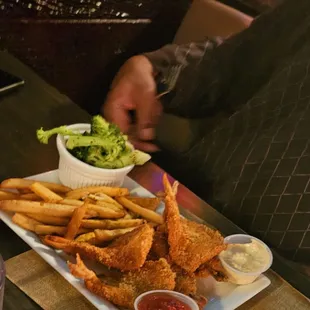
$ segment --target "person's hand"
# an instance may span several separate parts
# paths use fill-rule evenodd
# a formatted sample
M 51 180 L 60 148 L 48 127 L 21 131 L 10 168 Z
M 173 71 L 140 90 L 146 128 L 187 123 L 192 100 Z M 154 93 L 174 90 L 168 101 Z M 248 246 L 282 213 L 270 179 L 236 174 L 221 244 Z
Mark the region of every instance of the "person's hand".
M 156 83 L 154 77 L 153 67 L 149 60 L 144 56 L 136 56 L 129 59 L 122 67 L 116 76 L 112 84 L 107 100 L 103 106 L 103 113 L 105 118 L 109 121 L 119 126 L 122 132 L 129 135 L 130 140 L 136 148 L 143 150 L 147 152 L 152 152 L 159 149 L 151 142 L 155 137 L 155 128 L 162 110 L 161 104 L 156 98 Z M 130 115 L 130 111 L 135 111 L 136 119 L 136 124 L 133 124 Z

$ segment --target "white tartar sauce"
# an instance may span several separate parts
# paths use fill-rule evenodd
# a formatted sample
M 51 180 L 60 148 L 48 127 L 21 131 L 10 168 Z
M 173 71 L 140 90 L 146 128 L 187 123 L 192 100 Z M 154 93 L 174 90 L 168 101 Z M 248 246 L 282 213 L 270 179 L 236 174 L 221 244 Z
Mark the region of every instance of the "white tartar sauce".
M 243 244 L 229 244 L 226 250 L 221 252 L 220 256 L 227 264 L 236 269 L 242 272 L 249 272 L 247 273 L 257 272 L 261 270 L 266 266 L 267 266 L 270 260 L 270 256 L 267 250 L 264 245 L 254 239 L 251 239 L 251 243 Z

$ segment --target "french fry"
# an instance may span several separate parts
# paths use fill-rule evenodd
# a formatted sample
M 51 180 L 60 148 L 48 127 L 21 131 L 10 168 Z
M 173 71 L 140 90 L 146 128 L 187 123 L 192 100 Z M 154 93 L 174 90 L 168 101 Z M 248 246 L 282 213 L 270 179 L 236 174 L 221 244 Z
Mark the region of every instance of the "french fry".
M 93 187 L 87 187 L 73 190 L 67 193 L 66 197 L 72 199 L 81 199 L 86 197 L 90 194 L 103 193 L 107 195 L 112 197 L 129 195 L 129 190 L 126 188 L 111 187 L 103 186 L 95 186 Z
M 19 199 L 24 200 L 38 201 L 42 200 L 41 197 L 40 197 L 33 193 L 28 193 L 20 195 Z
M 147 224 L 154 228 L 159 226 L 161 224 L 153 223 L 155 222 L 150 222 Z
M 56 202 L 63 200 L 63 197 L 55 193 L 40 183 L 36 182 L 34 182 L 34 183 L 30 185 L 30 189 L 38 196 L 42 198 L 44 201 L 53 203 Z
M 66 198 L 60 201 L 61 205 L 62 204 L 74 206 L 81 206 L 85 203 L 84 202 L 76 199 L 68 199 Z
M 108 208 L 117 212 L 121 211 L 124 212 L 124 208 L 122 206 L 122 209 L 119 208 L 115 205 L 111 203 L 99 200 L 94 202 L 96 203 L 95 204 L 100 206 Z
M 14 193 L 6 191 L 0 190 L 0 200 L 28 200 L 37 201 L 42 199 L 36 195 L 37 194 L 31 193 L 23 194 L 21 195 Z
M 69 218 L 52 216 L 41 214 L 37 214 L 33 213 L 31 214 L 26 214 L 27 216 L 44 224 L 56 226 L 67 226 L 70 220 Z
M 19 199 L 19 195 L 11 192 L 0 190 L 0 201 L 2 200 L 6 200 Z
M 67 199 L 67 198 L 60 201 L 61 204 L 73 206 L 78 207 L 83 205 L 84 203 L 85 202 L 75 199 Z M 96 212 L 92 212 L 89 210 L 88 209 L 86 216 L 85 214 L 85 218 L 90 218 L 97 217 L 98 213 Z
M 73 240 L 75 237 L 81 225 L 83 219 L 86 213 L 87 209 L 87 205 L 85 204 L 75 209 L 73 213 L 72 217 L 67 227 L 67 231 L 65 235 L 65 238 L 71 240 Z
M 87 205 L 87 215 L 89 216 L 102 218 L 113 219 L 122 218 L 125 214 L 125 212 L 120 210 L 116 211 L 108 208 L 96 205 L 88 204 Z
M 116 197 L 117 201 L 123 205 L 124 207 L 150 221 L 158 224 L 162 224 L 165 222 L 164 221 L 163 217 L 159 214 L 153 211 L 143 208 L 129 200 L 125 197 Z
M 36 225 L 35 228 L 35 233 L 39 235 L 47 235 L 56 234 L 62 236 L 64 236 L 65 235 L 67 231 L 67 227 L 59 226 L 43 225 Z M 81 227 L 78 231 L 78 234 L 81 234 L 89 232 L 89 230 L 82 228 Z
M 40 222 L 28 217 L 25 215 L 17 213 L 15 213 L 12 218 L 12 221 L 19 226 L 29 231 L 30 231 L 34 232 L 36 226 L 41 224 Z
M 98 193 L 96 194 L 90 194 L 88 197 L 95 200 L 99 202 L 100 201 L 109 203 L 115 205 L 115 207 L 121 210 L 123 210 L 123 209 L 122 205 L 117 202 L 116 200 L 109 196 L 103 193 Z
M 27 188 L 23 189 L 19 189 L 16 191 L 18 191 L 20 195 L 29 194 L 33 192 L 29 189 L 25 189 Z
M 15 189 L 19 189 L 17 190 L 24 189 L 30 189 L 30 186 L 37 181 L 19 178 L 11 178 L 6 180 L 2 182 L 0 187 L 4 188 Z M 56 192 L 63 193 L 67 193 L 71 191 L 72 190 L 68 187 L 59 184 L 46 182 L 38 182 L 53 191 Z
M 96 236 L 94 232 L 88 232 L 90 233 L 86 233 L 79 236 L 74 240 L 77 242 L 85 242 L 90 244 L 95 245 L 99 243 L 96 239 Z
M 130 215 L 131 219 L 136 219 L 140 216 L 139 215 L 132 211 L 128 210 L 127 209 L 127 213 Z
M 161 199 L 157 197 L 152 198 L 144 197 L 129 197 L 131 196 L 125 198 L 136 204 L 144 208 L 154 211 L 157 209 L 161 201 Z
M 73 213 L 77 206 L 68 205 L 51 203 L 34 201 L 22 200 L 4 200 L 0 202 L 0 210 L 12 212 L 35 214 L 39 214 L 43 215 L 59 217 L 71 217 Z M 121 211 L 117 212 L 95 205 L 88 205 L 86 217 L 89 218 L 99 217 L 104 218 L 119 218 L 125 214 Z
M 4 200 L 0 202 L 0 210 L 7 211 L 22 213 L 36 214 L 40 214 L 52 216 L 67 217 L 71 217 L 76 207 L 67 205 L 47 203 L 45 202 L 30 201 L 26 200 Z
M 122 219 L 116 220 L 100 220 L 84 219 L 83 218 L 81 227 L 92 229 L 109 229 L 107 230 L 116 229 L 120 229 L 134 227 L 141 225 L 145 222 L 144 220 L 140 219 L 132 219 L 126 220 Z
M 88 197 L 87 197 L 82 201 L 85 203 L 89 204 L 96 205 L 96 200 L 94 200 Z
M 135 229 L 137 227 L 131 227 L 129 228 L 120 229 L 110 230 L 104 230 L 96 229 L 94 232 L 96 237 L 96 241 L 100 243 L 108 241 L 110 241 Z
M 128 220 L 130 219 L 134 219 L 133 218 L 132 214 L 131 214 L 127 212 L 126 213 L 124 217 L 122 218 Z

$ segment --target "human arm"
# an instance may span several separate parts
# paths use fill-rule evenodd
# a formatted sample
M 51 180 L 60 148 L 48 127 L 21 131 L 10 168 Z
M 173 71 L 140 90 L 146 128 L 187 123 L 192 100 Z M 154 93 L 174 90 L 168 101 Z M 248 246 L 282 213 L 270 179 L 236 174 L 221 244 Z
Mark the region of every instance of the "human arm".
M 131 139 L 136 147 L 149 151 L 154 151 L 156 148 L 150 143 L 144 142 L 143 146 L 138 139 L 146 141 L 154 139 L 154 130 L 162 111 L 162 105 L 157 98 L 157 91 L 156 78 L 158 74 L 165 75 L 170 66 L 177 63 L 181 63 L 184 67 L 181 73 L 181 77 L 185 72 L 186 68 L 199 67 L 199 63 L 206 51 L 211 48 L 216 44 L 206 43 L 193 43 L 186 45 L 179 46 L 175 45 L 168 45 L 157 51 L 143 55 L 136 56 L 129 59 L 122 67 L 116 76 L 111 86 L 111 89 L 106 102 L 103 107 L 103 114 L 107 120 L 117 124 L 123 132 L 132 136 Z M 136 117 L 136 124 L 133 124 L 130 115 L 130 111 L 135 111 Z M 165 96 L 164 101 L 167 102 L 168 96 Z

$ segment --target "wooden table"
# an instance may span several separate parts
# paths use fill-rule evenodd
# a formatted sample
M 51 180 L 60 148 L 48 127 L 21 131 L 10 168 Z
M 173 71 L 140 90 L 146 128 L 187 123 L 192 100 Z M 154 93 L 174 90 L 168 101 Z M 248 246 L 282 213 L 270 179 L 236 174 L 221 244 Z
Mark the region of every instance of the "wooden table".
M 58 160 L 58 155 L 54 142 L 47 145 L 40 145 L 35 139 L 35 130 L 40 127 L 54 127 L 59 125 L 89 121 L 89 115 L 66 97 L 62 95 L 43 81 L 30 70 L 8 54 L 0 51 L 0 60 L 1 68 L 23 77 L 27 85 L 18 91 L 0 98 L 1 149 L 0 154 L 0 180 L 10 177 L 22 177 L 36 174 L 57 168 Z M 272 285 L 269 289 L 262 292 L 242 308 L 244 309 L 307 309 L 303 306 L 308 302 L 305 297 L 296 291 L 284 280 L 273 271 L 269 271 L 268 275 L 272 280 Z M 203 220 L 216 227 L 226 235 L 243 232 L 239 228 L 183 186 L 179 187 L 178 199 L 184 214 L 199 221 Z M 30 248 L 2 222 L 0 223 L 0 251 L 5 260 L 26 251 Z M 304 276 L 276 254 L 275 256 L 273 268 L 283 277 L 308 296 L 310 291 L 310 282 L 308 277 Z M 143 167 L 135 169 L 131 175 L 137 182 L 151 191 L 156 192 L 162 189 L 161 184 L 161 176 L 163 171 L 156 165 L 149 163 Z M 41 309 L 34 302 L 11 283 L 7 280 L 5 289 L 4 310 L 17 309 L 23 310 L 30 309 Z M 294 305 L 294 307 L 284 308 L 280 305 Z M 286 286 L 285 294 L 280 294 Z

